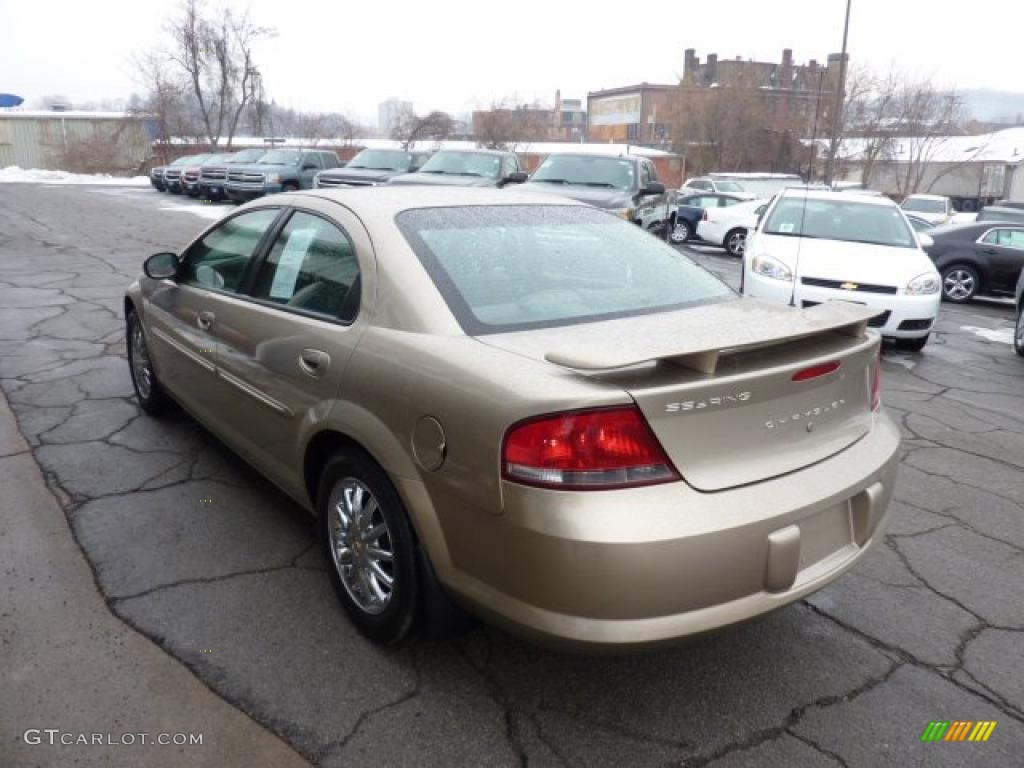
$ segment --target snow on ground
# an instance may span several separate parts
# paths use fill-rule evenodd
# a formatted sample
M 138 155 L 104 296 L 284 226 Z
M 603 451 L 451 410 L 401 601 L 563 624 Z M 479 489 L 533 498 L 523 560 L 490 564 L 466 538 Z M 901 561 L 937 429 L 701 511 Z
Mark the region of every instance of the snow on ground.
M 0 183 L 28 183 L 61 184 L 69 185 L 76 184 L 99 185 L 136 186 L 149 185 L 149 180 L 147 176 L 125 177 L 116 177 L 105 174 L 78 174 L 62 171 L 35 169 L 23 169 L 17 166 L 8 166 L 0 169 Z
M 987 340 L 1007 344 L 1013 344 L 1013 328 L 989 329 L 972 326 L 961 326 L 961 330 L 967 331 Z
M 217 220 L 221 218 L 231 211 L 233 207 L 203 204 L 198 202 L 193 204 L 173 202 L 169 202 L 159 205 L 158 210 L 164 211 L 185 212 L 210 220 Z

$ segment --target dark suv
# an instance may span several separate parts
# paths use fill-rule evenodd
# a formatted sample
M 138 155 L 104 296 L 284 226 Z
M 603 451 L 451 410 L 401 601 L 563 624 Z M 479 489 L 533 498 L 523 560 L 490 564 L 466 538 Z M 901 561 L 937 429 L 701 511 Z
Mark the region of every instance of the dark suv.
M 257 162 L 245 165 L 229 166 L 225 188 L 228 198 L 237 201 L 249 200 L 263 195 L 312 188 L 313 179 L 320 171 L 337 167 L 341 164 L 335 152 L 327 150 L 299 149 L 275 149 L 266 152 Z
M 436 153 L 415 173 L 406 173 L 394 177 L 387 183 L 405 185 L 433 185 L 501 187 L 509 183 L 521 183 L 528 177 L 521 169 L 518 159 L 514 152 L 494 150 L 441 150 Z
M 659 181 L 654 163 L 645 157 L 622 155 L 617 156 L 575 153 L 556 153 L 548 156 L 530 178 L 529 187 L 568 197 L 611 212 L 646 229 L 665 234 L 671 231 L 675 218 L 675 193 L 667 190 L 664 184 Z
M 230 155 L 222 161 L 208 162 L 201 166 L 198 182 L 199 196 L 207 200 L 219 200 L 225 198 L 225 186 L 228 170 L 232 167 L 257 162 L 268 150 L 264 148 L 250 148 Z
M 430 157 L 432 153 L 385 149 L 364 149 L 343 167 L 322 171 L 314 178 L 313 188 L 368 186 L 381 184 L 398 175 L 418 171 Z

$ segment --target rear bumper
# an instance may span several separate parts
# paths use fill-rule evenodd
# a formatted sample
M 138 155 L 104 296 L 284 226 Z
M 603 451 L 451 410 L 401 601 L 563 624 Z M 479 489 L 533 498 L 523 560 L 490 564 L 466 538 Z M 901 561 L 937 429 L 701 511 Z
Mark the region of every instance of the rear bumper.
M 434 563 L 439 575 L 459 600 L 496 623 L 537 640 L 581 650 L 615 651 L 662 644 L 758 616 L 820 589 L 859 562 L 880 539 L 897 469 L 899 430 L 884 414 L 877 414 L 872 432 L 839 454 L 799 471 L 766 481 L 714 493 L 700 493 L 681 481 L 638 489 L 572 494 L 503 483 L 505 510 L 500 516 L 477 510 L 446 513 L 445 536 L 450 563 Z
M 793 284 L 760 276 L 747 270 L 744 276 L 744 295 L 789 304 L 792 295 L 794 305 L 800 307 L 835 300 L 851 301 L 875 308 L 883 315 L 869 324 L 887 338 L 919 338 L 928 334 L 938 314 L 941 300 L 940 293 L 923 296 L 912 296 L 896 294 L 880 294 L 815 287 L 797 283 L 794 293 Z

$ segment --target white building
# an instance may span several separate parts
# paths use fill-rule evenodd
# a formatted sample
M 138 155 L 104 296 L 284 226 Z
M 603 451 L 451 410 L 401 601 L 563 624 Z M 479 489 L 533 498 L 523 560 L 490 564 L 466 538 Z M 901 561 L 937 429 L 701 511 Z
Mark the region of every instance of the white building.
M 401 115 L 413 111 L 413 105 L 411 101 L 402 100 L 392 97 L 378 104 L 378 130 L 382 136 L 390 136 Z
M 901 195 L 915 192 L 944 195 L 957 199 L 986 202 L 1001 198 L 1024 199 L 1024 125 L 986 134 L 969 136 L 909 137 L 894 138 L 891 144 L 875 163 L 867 185 L 886 194 Z M 842 180 L 861 182 L 867 139 L 852 138 L 843 141 L 839 154 Z

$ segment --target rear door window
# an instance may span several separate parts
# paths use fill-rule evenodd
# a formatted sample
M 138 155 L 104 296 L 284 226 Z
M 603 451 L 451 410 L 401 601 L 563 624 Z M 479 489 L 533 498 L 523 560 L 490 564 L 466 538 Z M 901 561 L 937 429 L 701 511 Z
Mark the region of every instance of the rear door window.
M 292 309 L 347 321 L 354 318 L 357 301 L 359 270 L 355 249 L 350 239 L 339 227 L 323 218 L 296 210 L 278 235 L 267 257 L 259 267 L 252 297 Z

